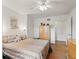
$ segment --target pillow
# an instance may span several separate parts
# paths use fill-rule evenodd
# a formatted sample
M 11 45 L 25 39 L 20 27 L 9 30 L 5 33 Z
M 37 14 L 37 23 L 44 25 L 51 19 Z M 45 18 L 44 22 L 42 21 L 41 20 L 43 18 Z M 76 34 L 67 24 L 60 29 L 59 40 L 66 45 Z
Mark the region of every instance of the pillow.
M 2 36 L 2 42 L 4 43 L 8 43 L 8 36 Z
M 21 41 L 21 37 L 17 35 L 16 34 L 16 39 L 15 37 L 14 42 L 18 42 Z
M 8 41 L 9 43 L 14 42 L 14 39 L 16 39 L 16 36 L 12 35 L 9 35 L 8 37 Z

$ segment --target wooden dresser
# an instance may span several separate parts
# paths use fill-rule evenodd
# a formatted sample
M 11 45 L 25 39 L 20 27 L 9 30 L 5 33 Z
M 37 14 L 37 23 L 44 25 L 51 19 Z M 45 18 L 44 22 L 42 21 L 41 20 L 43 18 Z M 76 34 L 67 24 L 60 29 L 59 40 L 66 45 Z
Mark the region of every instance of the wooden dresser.
M 68 59 L 76 59 L 76 42 L 73 40 L 68 40 L 68 45 L 67 43 L 68 51 Z

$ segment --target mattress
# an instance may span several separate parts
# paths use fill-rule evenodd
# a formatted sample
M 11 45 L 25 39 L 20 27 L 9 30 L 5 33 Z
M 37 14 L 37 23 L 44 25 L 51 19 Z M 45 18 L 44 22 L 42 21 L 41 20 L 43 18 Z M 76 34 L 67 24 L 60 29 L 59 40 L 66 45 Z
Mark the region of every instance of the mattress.
M 34 39 L 30 40 L 27 39 L 23 40 L 19 41 L 21 42 L 14 43 L 16 42 L 3 44 L 3 52 L 9 56 L 13 58 L 11 59 L 46 59 L 46 57 L 48 53 L 49 43 L 48 45 L 48 40 L 38 40 Z

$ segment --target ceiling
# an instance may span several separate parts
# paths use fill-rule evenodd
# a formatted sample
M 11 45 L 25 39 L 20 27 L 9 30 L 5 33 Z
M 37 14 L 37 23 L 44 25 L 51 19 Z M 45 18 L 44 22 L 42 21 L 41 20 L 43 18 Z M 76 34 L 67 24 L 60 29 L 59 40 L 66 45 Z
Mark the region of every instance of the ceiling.
M 3 0 L 3 6 L 5 6 L 19 13 L 24 14 L 35 14 L 33 15 L 39 14 L 37 15 L 41 14 L 41 11 L 38 9 L 33 7 L 35 7 L 39 4 L 35 2 L 37 2 L 37 0 L 7 0 Z M 70 10 L 76 6 L 76 0 L 47 0 L 52 2 L 48 3 L 52 6 L 52 8 L 48 8 L 47 10 L 42 13 L 44 13 L 48 15 L 52 15 L 53 14 L 54 15 L 65 14 L 69 12 Z M 38 0 L 39 1 L 41 0 Z

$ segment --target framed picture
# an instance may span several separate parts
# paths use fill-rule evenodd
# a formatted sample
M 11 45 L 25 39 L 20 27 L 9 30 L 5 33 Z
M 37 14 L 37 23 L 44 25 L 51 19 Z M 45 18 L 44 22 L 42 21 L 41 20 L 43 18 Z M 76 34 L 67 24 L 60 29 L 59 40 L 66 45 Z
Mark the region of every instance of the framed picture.
M 18 26 L 17 22 L 18 23 L 16 18 L 11 18 L 10 23 L 12 29 L 17 29 L 18 28 L 17 24 Z

